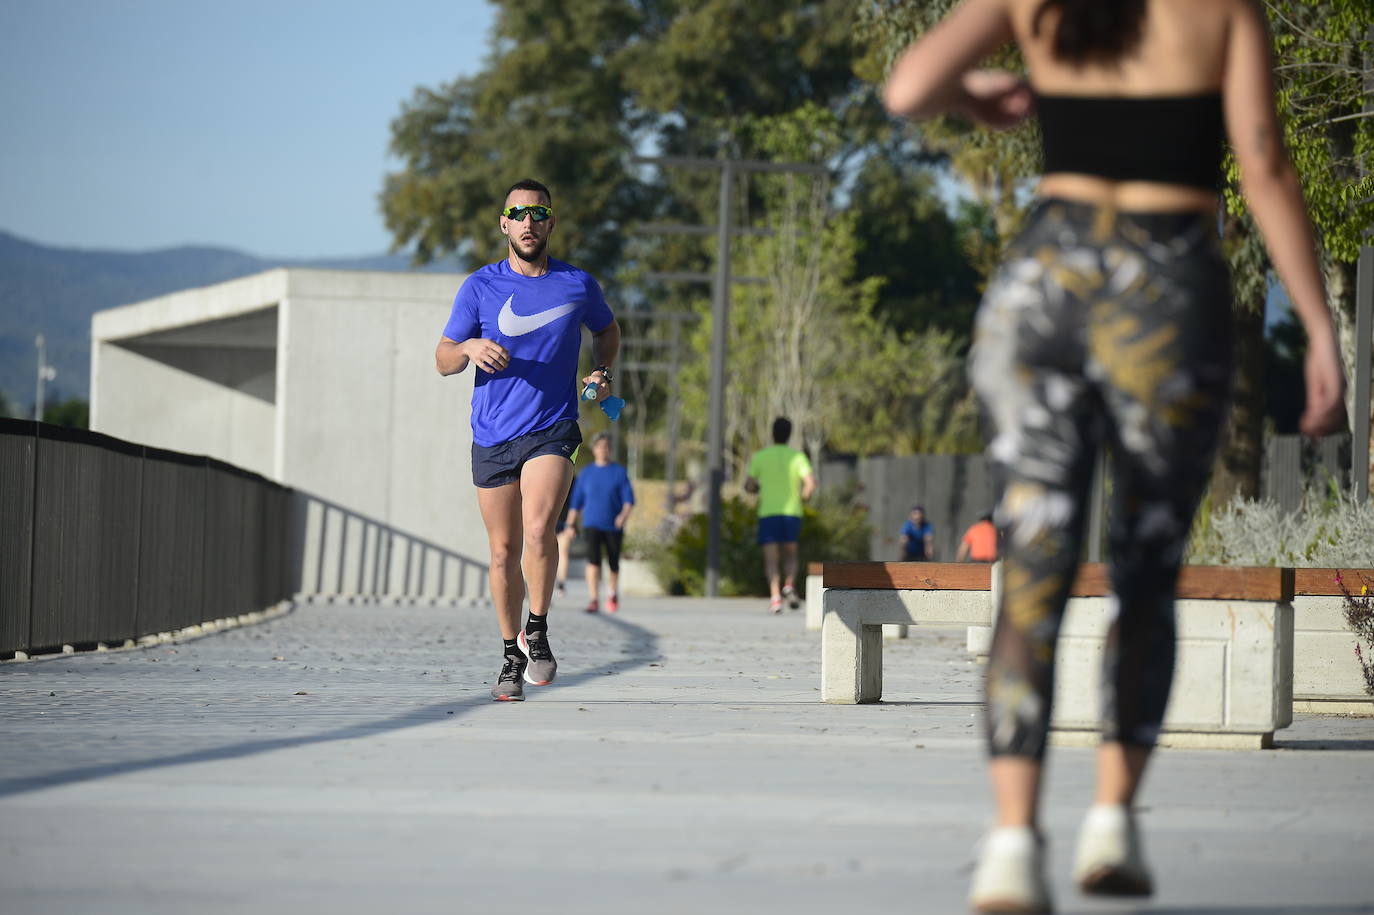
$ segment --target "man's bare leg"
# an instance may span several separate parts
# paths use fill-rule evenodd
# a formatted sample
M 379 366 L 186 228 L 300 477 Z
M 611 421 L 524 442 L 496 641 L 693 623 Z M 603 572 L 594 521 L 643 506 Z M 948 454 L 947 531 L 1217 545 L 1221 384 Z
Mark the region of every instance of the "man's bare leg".
M 779 545 L 775 543 L 766 543 L 762 545 L 763 551 L 765 570 L 769 583 L 771 599 L 781 600 L 781 583 L 779 569 Z
M 521 487 L 519 481 L 494 488 L 477 488 L 478 503 L 489 541 L 490 561 L 489 585 L 503 639 L 514 640 L 521 628 L 520 614 L 525 595 L 520 556 L 523 534 L 522 530 Z
M 589 594 L 589 600 L 591 604 L 597 603 L 599 599 L 599 587 L 600 565 L 589 558 L 586 563 L 586 578 Z
M 558 563 L 556 577 L 558 583 L 565 584 L 567 580 L 570 561 L 570 552 L 572 541 L 575 536 L 575 529 L 570 525 L 556 535 L 558 546 Z
M 794 541 L 782 543 L 783 563 L 783 587 L 788 588 L 795 588 L 795 583 L 799 568 L 799 544 Z
M 533 616 L 545 616 L 550 606 L 557 573 L 558 551 L 555 529 L 558 513 L 567 495 L 572 477 L 573 464 L 566 458 L 558 455 L 541 455 L 526 462 L 521 471 L 520 485 L 522 496 L 523 555 L 520 564 L 529 587 L 530 611 Z

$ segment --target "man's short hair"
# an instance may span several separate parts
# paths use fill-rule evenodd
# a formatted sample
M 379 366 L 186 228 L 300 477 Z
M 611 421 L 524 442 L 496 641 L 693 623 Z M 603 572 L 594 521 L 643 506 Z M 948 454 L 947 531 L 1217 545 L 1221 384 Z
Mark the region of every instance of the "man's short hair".
M 773 421 L 772 433 L 775 444 L 785 444 L 790 438 L 792 431 L 792 424 L 790 420 L 784 417 L 778 417 Z
M 549 189 L 542 183 L 533 179 L 526 178 L 516 182 L 509 188 L 503 198 L 503 200 L 508 198 L 511 193 L 517 190 L 523 190 L 536 192 L 542 194 L 550 206 L 552 205 L 552 198 Z
M 612 443 L 612 436 L 610 432 L 606 431 L 602 431 L 595 434 L 590 442 L 593 446 L 603 441 L 608 443 Z

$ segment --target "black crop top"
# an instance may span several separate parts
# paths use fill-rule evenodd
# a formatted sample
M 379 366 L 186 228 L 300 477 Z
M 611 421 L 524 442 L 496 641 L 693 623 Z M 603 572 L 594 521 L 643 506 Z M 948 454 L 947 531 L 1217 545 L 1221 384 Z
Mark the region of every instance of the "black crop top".
M 1197 95 L 1148 97 L 1035 95 L 1043 139 L 1045 173 L 1077 173 L 1117 180 L 1148 181 L 1187 185 L 1214 190 L 1220 186 L 1224 128 L 1220 92 Z

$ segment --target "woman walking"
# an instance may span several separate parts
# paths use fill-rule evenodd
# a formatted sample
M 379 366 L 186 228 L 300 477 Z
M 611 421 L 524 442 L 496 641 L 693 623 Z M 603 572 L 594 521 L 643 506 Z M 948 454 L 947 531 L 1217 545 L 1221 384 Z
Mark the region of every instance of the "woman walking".
M 1006 471 L 996 521 L 1004 536 L 1005 584 L 986 679 L 987 739 L 998 822 L 983 844 L 969 901 L 978 912 L 1050 911 L 1037 806 L 1051 710 L 1055 641 L 1080 553 L 1090 468 L 1099 448 L 1109 448 L 1115 463 L 1110 562 L 1116 615 L 1109 635 L 1102 681 L 1103 736 L 1097 755 L 1097 790 L 1078 837 L 1073 877 L 1085 893 L 1146 896 L 1154 889 L 1131 807 L 1162 722 L 1174 664 L 1173 595 L 1191 521 L 1204 489 L 1229 400 L 1232 365 L 1230 280 L 1216 238 L 1224 137 L 1240 165 L 1242 190 L 1308 338 L 1303 432 L 1314 437 L 1336 429 L 1342 418 L 1344 380 L 1304 201 L 1277 122 L 1267 31 L 1262 12 L 1253 0 L 967 0 L 899 58 L 884 92 L 889 111 L 915 118 L 950 112 L 999 129 L 1038 113 L 1046 165 L 1028 221 L 989 286 L 977 319 L 970 375 L 994 428 L 988 455 Z M 1030 78 L 977 68 L 978 62 L 1010 40 L 1021 49 Z

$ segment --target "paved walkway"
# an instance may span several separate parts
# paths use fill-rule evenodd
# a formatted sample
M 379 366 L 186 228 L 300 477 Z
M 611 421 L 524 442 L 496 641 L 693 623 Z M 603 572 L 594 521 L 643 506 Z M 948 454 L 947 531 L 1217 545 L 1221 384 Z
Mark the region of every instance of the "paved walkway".
M 491 703 L 486 694 L 499 663 L 497 632 L 489 609 L 307 605 L 266 624 L 150 649 L 0 664 L 0 911 L 7 913 L 429 912 L 650 913 L 962 912 L 975 843 L 990 814 L 979 740 L 978 669 L 962 651 L 962 633 L 927 631 L 887 649 L 884 704 L 843 708 L 818 703 L 819 636 L 803 632 L 799 613 L 769 618 L 756 600 L 630 599 L 619 616 L 586 616 L 576 594 L 555 607 L 551 636 L 561 661 L 559 680 L 520 703 Z M 1301 717 L 1272 751 L 1161 751 L 1142 798 L 1144 823 L 1161 893 L 1147 905 L 1102 903 L 1076 895 L 1067 876 L 1074 830 L 1089 791 L 1091 751 L 1055 749 L 1047 798 L 1054 890 L 1062 912 L 1313 913 L 1374 912 L 1374 720 Z

